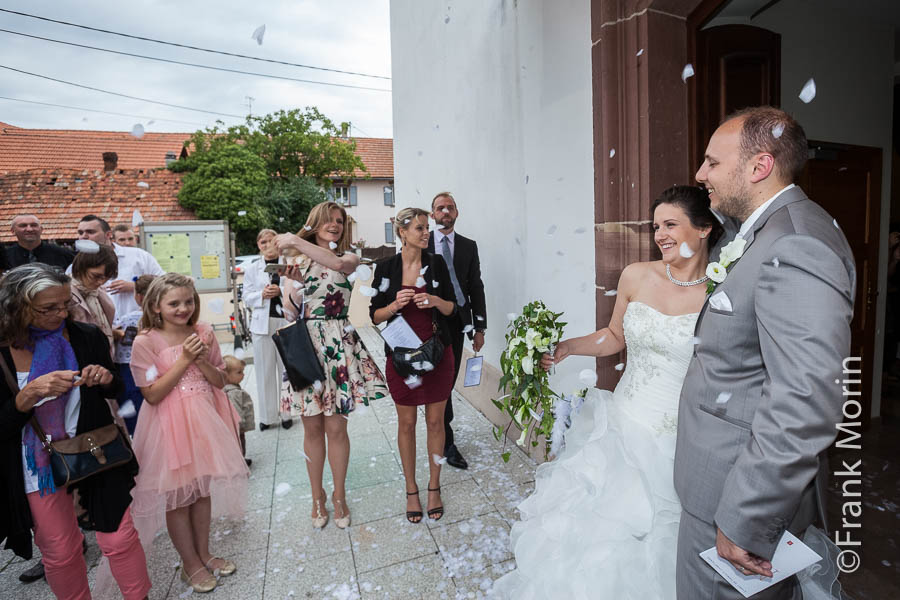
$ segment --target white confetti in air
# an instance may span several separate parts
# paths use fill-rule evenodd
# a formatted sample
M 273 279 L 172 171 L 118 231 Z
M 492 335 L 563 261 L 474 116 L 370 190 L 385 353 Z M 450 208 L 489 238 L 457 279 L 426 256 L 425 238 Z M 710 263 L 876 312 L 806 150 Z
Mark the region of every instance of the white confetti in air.
M 686 258 L 691 258 L 695 253 L 686 242 L 682 242 L 679 248 L 679 253 L 681 257 Z
M 644 53 L 644 49 L 642 47 L 636 54 L 636 56 L 640 56 Z
M 616 296 L 617 294 L 617 290 L 608 290 L 603 294 L 606 296 Z
M 448 213 L 450 212 L 448 208 L 444 207 L 443 209 L 442 207 L 442 212 L 446 214 L 450 214 Z
M 507 318 L 509 321 L 513 321 L 517 319 L 518 317 L 517 313 L 511 312 L 507 314 Z
M 131 400 L 126 400 L 119 408 L 117 413 L 119 417 L 125 418 L 129 418 L 135 416 L 137 412 L 136 408 Z
M 624 363 L 620 363 L 614 366 L 615 370 L 620 371 L 622 371 L 623 370 L 625 366 Z
M 266 25 L 262 25 L 256 28 L 251 36 L 251 39 L 254 39 L 258 45 L 262 45 L 266 29 Z
M 355 272 L 358 278 L 364 281 L 370 279 L 372 275 L 372 269 L 367 265 L 360 264 L 356 269 Z
M 410 219 L 405 219 L 403 222 L 404 225 L 406 225 L 410 223 Z
M 283 316 L 283 307 L 280 305 L 276 305 L 275 308 L 276 313 L 280 316 Z
M 148 188 L 150 187 L 148 183 L 143 181 L 139 181 L 137 184 L 138 187 L 143 188 Z
M 784 131 L 785 127 L 783 123 L 777 123 L 772 129 L 773 137 L 777 139 L 781 137 Z
M 616 152 L 616 150 L 615 149 L 611 149 L 609 153 L 609 158 L 613 158 L 615 156 Z
M 91 240 L 80 239 L 75 241 L 75 248 L 77 252 L 82 252 L 86 254 L 95 254 L 99 252 L 100 248 L 98 243 Z
M 237 212 L 237 216 L 246 216 L 247 212 L 246 210 L 241 210 Z
M 799 95 L 799 97 L 804 103 L 808 104 L 815 98 L 816 94 L 816 85 L 814 79 L 810 78 L 804 85 Z
M 836 220 L 837 219 L 833 219 L 833 223 L 834 227 L 840 229 L 840 228 Z
M 432 458 L 435 464 L 439 466 L 444 464 L 447 462 L 447 458 L 439 455 L 437 454 L 432 454 Z
M 427 299 L 423 300 L 423 305 L 429 305 L 429 301 L 430 300 Z
M 378 290 L 375 289 L 369 286 L 360 286 L 360 293 L 364 296 L 369 297 L 373 297 L 378 294 Z
M 157 368 L 152 364 L 146 371 L 145 376 L 147 382 L 150 383 L 154 382 L 158 377 L 158 372 Z
M 693 345 L 697 345 L 701 343 L 701 338 L 695 336 L 693 337 L 692 338 L 692 343 Z
M 246 356 L 246 351 L 242 348 L 235 348 L 233 352 L 233 354 L 236 358 L 240 360 L 244 360 Z
M 420 275 L 424 275 L 426 273 L 428 269 L 428 264 L 420 269 Z
M 426 285 L 426 281 L 423 277 L 419 276 L 416 281 L 416 287 L 425 287 Z
M 141 139 L 144 135 L 145 131 L 143 126 L 139 123 L 132 126 L 131 135 L 137 139 Z
M 774 257 L 772 261 L 773 266 L 777 268 L 779 267 L 780 263 L 779 259 L 776 257 Z
M 582 234 L 586 233 L 587 229 L 584 227 L 579 227 L 574 230 L 575 235 L 576 234 Z
M 552 237 L 555 233 L 557 229 L 557 225 L 551 225 L 547 230 L 546 234 L 547 236 Z
M 380 292 L 386 292 L 390 285 L 390 280 L 387 278 L 382 278 L 381 282 L 378 288 Z
M 216 314 L 223 314 L 224 312 L 225 302 L 223 298 L 215 298 L 208 301 L 207 305 L 210 311 Z
M 483 316 L 477 315 L 475 315 L 476 320 L 480 321 L 484 321 L 485 320 Z
M 354 283 L 357 278 L 357 274 L 354 272 L 350 274 L 346 278 L 349 283 Z
M 347 333 L 351 333 L 355 331 L 355 329 L 353 325 L 348 324 L 348 325 L 343 328 L 344 332 Z
M 435 288 L 439 287 L 439 282 L 435 280 L 432 280 L 432 286 Z
M 283 496 L 290 492 L 291 488 L 290 484 L 286 482 L 280 482 L 276 487 L 274 492 L 276 496 Z
M 598 345 L 604 342 L 607 338 L 606 334 L 602 336 L 594 343 Z
M 132 227 L 137 227 L 143 223 L 143 219 L 142 215 L 138 209 L 134 209 L 132 216 Z
M 695 74 L 693 66 L 690 62 L 684 66 L 682 72 L 681 77 L 684 82 Z
M 310 225 L 304 225 L 304 229 L 305 231 L 309 231 L 313 229 L 312 228 Z
M 329 248 L 333 250 L 337 248 L 339 246 L 334 242 L 329 242 Z
M 716 404 L 726 404 L 729 400 L 731 398 L 732 394 L 728 392 L 723 392 L 717 395 Z
M 409 389 L 414 389 L 422 385 L 422 378 L 416 375 L 412 375 L 403 381 Z
M 542 414 L 537 413 L 534 409 L 529 407 L 529 413 L 534 420 L 538 422 L 542 420 Z
M 467 333 L 473 330 L 474 329 L 473 325 L 469 324 L 466 324 L 462 330 L 462 333 Z
M 305 452 L 301 449 L 300 452 L 301 456 L 308 462 L 312 462 L 311 460 Z
M 322 390 L 323 386 L 322 382 L 319 380 L 315 380 L 313 383 L 313 387 L 316 392 L 320 392 Z
M 303 285 L 302 283 L 298 281 L 294 281 L 293 284 L 292 283 L 294 289 L 299 289 L 303 287 Z
M 595 370 L 589 369 L 585 369 L 580 371 L 579 376 L 579 380 L 586 385 L 590 387 L 595 387 L 597 380 L 597 374 Z

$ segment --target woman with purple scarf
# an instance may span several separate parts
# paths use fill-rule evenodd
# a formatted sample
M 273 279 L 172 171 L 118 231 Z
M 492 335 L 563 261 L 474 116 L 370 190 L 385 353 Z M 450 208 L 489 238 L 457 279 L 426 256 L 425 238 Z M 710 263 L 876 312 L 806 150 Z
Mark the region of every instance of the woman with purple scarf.
M 67 489 L 54 486 L 48 454 L 29 421 L 33 416 L 52 440 L 66 439 L 114 423 L 106 398 L 115 398 L 121 385 L 112 364 L 106 336 L 94 326 L 69 320 L 68 313 L 72 306 L 70 278 L 45 264 L 33 263 L 10 270 L 0 280 L 0 360 L 5 376 L 0 379 L 0 477 L 8 491 L 0 496 L 0 540 L 22 558 L 31 559 L 31 529 L 42 556 L 48 582 L 56 598 L 71 600 L 91 599 L 82 547 L 83 536 L 78 527 L 72 490 L 77 488 L 77 496 L 125 600 L 145 599 L 150 588 L 145 557 L 131 519 L 129 508 L 137 461 L 90 476 Z

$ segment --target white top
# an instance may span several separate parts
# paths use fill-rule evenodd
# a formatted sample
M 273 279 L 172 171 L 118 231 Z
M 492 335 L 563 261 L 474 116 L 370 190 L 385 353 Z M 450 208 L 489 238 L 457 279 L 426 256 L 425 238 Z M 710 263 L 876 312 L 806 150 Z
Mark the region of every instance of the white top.
M 118 275 L 116 279 L 134 282 L 140 276 L 146 274 L 159 276 L 165 273 L 155 258 L 148 252 L 140 248 L 120 246 L 113 243 L 113 248 L 118 259 Z M 134 293 L 111 293 L 110 296 L 116 308 L 116 318 L 141 309 L 134 299 Z
M 243 287 L 242 293 L 244 302 L 251 310 L 249 328 L 251 333 L 257 335 L 269 335 L 269 319 L 271 299 L 262 297 L 262 293 L 265 287 L 271 283 L 271 275 L 265 272 L 266 262 L 262 255 L 247 265 L 244 272 Z M 284 258 L 279 256 L 279 264 L 284 263 Z M 286 282 L 287 278 L 282 277 L 281 281 Z M 286 298 L 283 303 L 287 304 Z
M 795 184 L 792 183 L 781 190 L 751 213 L 747 220 L 743 222 L 737 235 L 746 238 L 747 232 L 750 231 L 755 223 L 767 208 L 781 195 L 785 192 L 795 187 Z
M 440 255 L 442 254 L 443 246 L 442 239 L 447 238 L 450 252 L 452 258 L 455 258 L 455 230 L 448 234 L 444 234 L 436 229 L 434 232 L 435 248 L 435 252 Z
M 73 387 L 68 397 L 65 413 L 65 426 L 67 434 L 70 438 L 75 436 L 77 429 L 77 425 L 80 413 L 80 387 Z M 26 447 L 24 442 L 25 428 L 23 428 L 22 435 L 22 456 L 25 490 L 26 494 L 38 491 L 38 477 L 29 471 L 26 458 Z M 28 381 L 29 372 L 16 372 L 19 388 L 24 388 Z

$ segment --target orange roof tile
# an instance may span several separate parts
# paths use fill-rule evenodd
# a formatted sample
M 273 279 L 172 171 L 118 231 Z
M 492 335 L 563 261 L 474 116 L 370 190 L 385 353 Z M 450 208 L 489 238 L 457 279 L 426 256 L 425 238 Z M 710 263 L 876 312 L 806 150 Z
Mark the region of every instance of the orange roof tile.
M 393 162 L 393 140 L 389 138 L 352 138 L 356 143 L 356 153 L 367 167 L 368 174 L 371 178 L 380 179 L 394 179 Z M 354 174 L 357 178 L 365 175 L 357 169 Z
M 145 221 L 191 220 L 196 218 L 193 212 L 181 207 L 177 199 L 177 193 L 181 186 L 181 174 L 162 169 L 121 169 L 108 173 L 101 170 L 60 168 L 56 169 L 31 169 L 0 175 L 0 223 L 9 223 L 17 214 L 32 213 L 39 217 L 43 227 L 43 239 L 70 240 L 75 238 L 75 231 L 80 218 L 87 214 L 95 214 L 105 219 L 113 226 L 123 223 L 130 224 L 134 210 L 139 209 Z M 8 228 L 0 227 L 0 241 L 5 242 L 16 240 Z

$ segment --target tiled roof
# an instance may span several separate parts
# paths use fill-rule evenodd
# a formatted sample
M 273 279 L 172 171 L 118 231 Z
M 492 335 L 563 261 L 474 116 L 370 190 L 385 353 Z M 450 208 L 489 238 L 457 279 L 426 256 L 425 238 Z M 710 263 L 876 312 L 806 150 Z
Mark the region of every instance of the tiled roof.
M 380 179 L 394 179 L 393 160 L 393 140 L 389 138 L 352 138 L 356 143 L 356 152 L 366 166 L 370 177 Z M 364 176 L 358 169 L 354 174 L 358 177 Z
M 196 218 L 193 212 L 179 206 L 177 193 L 181 186 L 181 174 L 162 169 L 118 169 L 110 173 L 98 170 L 59 168 L 55 169 L 33 169 L 0 175 L 0 223 L 8 224 L 17 214 L 34 213 L 41 219 L 44 239 L 70 240 L 74 238 L 78 221 L 86 214 L 95 214 L 107 220 L 112 226 L 131 223 L 133 211 L 139 209 L 145 221 L 191 220 Z M 6 242 L 15 240 L 8 226 L 0 227 L 0 241 Z

